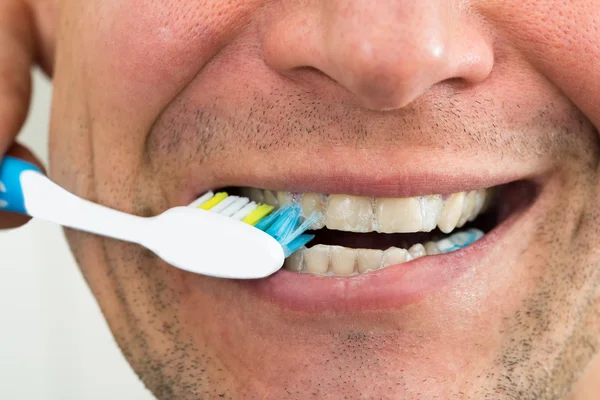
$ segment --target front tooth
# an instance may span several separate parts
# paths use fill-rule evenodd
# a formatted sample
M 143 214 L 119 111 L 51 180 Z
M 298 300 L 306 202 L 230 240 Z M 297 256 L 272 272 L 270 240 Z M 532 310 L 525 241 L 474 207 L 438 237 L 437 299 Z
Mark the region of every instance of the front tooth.
M 461 215 L 457 224 L 457 227 L 462 227 L 468 220 L 472 213 L 475 204 L 477 192 L 475 191 L 470 191 L 466 196 L 463 205 L 463 209 Z
M 264 190 L 264 202 L 269 205 L 277 207 L 279 205 L 278 202 L 276 194 L 273 191 L 269 190 Z
M 305 250 L 306 249 L 300 249 L 291 255 L 285 260 L 284 264 L 284 268 L 291 271 L 296 272 L 302 272 L 303 266 L 303 254 Z
M 316 212 L 323 213 L 324 207 L 323 205 L 324 201 L 322 194 L 312 193 L 307 193 L 302 195 L 301 201 L 302 213 L 305 219 L 309 217 Z M 324 225 L 324 217 L 317 222 L 311 226 L 311 229 L 321 229 Z
M 325 225 L 330 229 L 354 232 L 371 232 L 371 227 L 372 215 L 371 199 L 366 197 L 349 196 L 348 195 L 329 195 L 328 203 L 326 210 Z
M 254 188 L 249 188 L 249 194 L 245 196 L 250 198 L 249 199 L 257 203 L 263 203 L 264 201 L 264 192 L 262 189 Z
M 278 191 L 277 194 L 277 201 L 280 207 L 288 204 L 292 203 L 292 194 L 289 192 L 282 191 Z
M 367 249 L 358 249 L 357 252 L 357 256 L 358 272 L 361 273 L 378 270 L 382 266 L 383 250 Z
M 425 250 L 427 255 L 436 255 L 441 254 L 441 252 L 438 246 L 435 242 L 429 242 L 424 245 Z
M 308 249 L 303 252 L 304 266 L 306 272 L 316 274 L 327 274 L 329 266 L 330 250 L 330 246 L 322 245 L 316 245 Z
M 409 260 L 410 258 L 409 252 L 407 250 L 394 247 L 390 247 L 390 248 L 384 251 L 382 261 L 382 266 L 385 267 L 392 265 L 401 264 Z
M 419 198 L 401 198 L 397 199 L 391 198 L 376 199 L 376 215 L 377 227 L 376 231 L 382 233 L 408 233 L 421 231 L 423 227 L 423 220 L 421 212 L 421 208 Z
M 476 191 L 475 201 L 471 214 L 469 218 L 469 222 L 475 220 L 482 210 L 485 202 L 486 202 L 487 193 L 487 189 L 481 189 Z
M 339 246 L 334 246 L 331 251 L 331 270 L 333 274 L 338 275 L 352 275 L 354 272 L 354 268 L 356 261 L 356 253 L 354 249 L 347 248 Z
M 443 206 L 443 200 L 441 195 L 431 195 L 427 196 L 424 196 L 420 198 L 421 211 L 423 220 L 423 226 L 422 230 L 425 232 L 429 232 L 435 229 L 437 225 Z
M 427 255 L 426 251 L 423 245 L 419 243 L 414 245 L 408 250 L 408 251 L 412 259 L 416 259 Z
M 441 231 L 445 233 L 450 233 L 456 226 L 461 216 L 464 202 L 465 198 L 465 192 L 461 192 L 450 195 L 446 200 L 441 213 L 440 218 L 438 222 L 438 226 Z

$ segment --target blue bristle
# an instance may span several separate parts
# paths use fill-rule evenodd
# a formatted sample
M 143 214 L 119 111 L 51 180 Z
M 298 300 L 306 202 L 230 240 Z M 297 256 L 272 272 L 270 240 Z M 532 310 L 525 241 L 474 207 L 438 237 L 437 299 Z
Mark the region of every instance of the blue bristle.
M 280 242 L 286 238 L 289 234 L 293 232 L 298 224 L 300 217 L 300 207 L 296 205 L 288 208 L 285 212 L 281 214 L 277 220 L 272 224 L 266 232 L 272 236 Z
M 302 234 L 297 237 L 289 243 L 283 246 L 284 252 L 286 258 L 298 250 L 303 247 L 313 239 L 314 239 L 315 235 L 309 234 Z
M 322 214 L 318 212 L 315 212 L 308 218 L 299 226 L 285 238 L 281 242 L 282 245 L 286 245 L 294 240 L 308 230 L 310 226 L 311 226 L 315 223 L 322 218 Z
M 279 216 L 285 212 L 287 208 L 286 207 L 282 207 L 273 212 L 264 218 L 255 225 L 255 227 L 263 231 L 265 231 L 271 226 L 273 222 L 279 218 Z
M 260 221 L 255 227 L 261 229 L 274 238 L 281 244 L 286 258 L 304 246 L 314 238 L 314 235 L 304 234 L 312 225 L 322 217 L 322 213 L 315 213 L 301 223 L 301 207 L 297 204 L 288 204 L 278 209 Z

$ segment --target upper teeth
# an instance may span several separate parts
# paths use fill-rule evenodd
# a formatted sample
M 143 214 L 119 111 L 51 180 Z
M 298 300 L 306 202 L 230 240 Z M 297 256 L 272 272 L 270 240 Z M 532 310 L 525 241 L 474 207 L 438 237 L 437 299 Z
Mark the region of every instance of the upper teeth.
M 375 198 L 336 194 L 330 195 L 314 193 L 302 193 L 278 192 L 253 188 L 246 188 L 243 194 L 256 202 L 263 202 L 277 207 L 292 202 L 297 202 L 302 206 L 303 216 L 307 217 L 318 211 L 324 216 L 311 229 L 319 229 L 325 227 L 330 229 L 354 232 L 403 233 L 416 232 L 429 232 L 438 227 L 443 233 L 450 233 L 456 228 L 461 227 L 468 221 L 472 221 L 488 207 L 491 197 L 491 189 L 483 189 L 467 192 L 460 192 L 445 197 L 441 195 L 432 195 L 407 198 Z

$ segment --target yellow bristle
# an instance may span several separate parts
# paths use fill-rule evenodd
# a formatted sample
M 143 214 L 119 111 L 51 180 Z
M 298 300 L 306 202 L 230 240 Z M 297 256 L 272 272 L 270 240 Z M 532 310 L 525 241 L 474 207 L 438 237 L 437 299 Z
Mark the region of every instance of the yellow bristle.
M 209 210 L 228 197 L 228 193 L 224 192 L 220 192 L 220 193 L 215 194 L 212 198 L 207 201 L 199 206 L 198 208 L 205 210 Z
M 245 218 L 242 221 L 253 226 L 257 224 L 257 223 L 271 212 L 275 207 L 265 204 L 261 204 Z

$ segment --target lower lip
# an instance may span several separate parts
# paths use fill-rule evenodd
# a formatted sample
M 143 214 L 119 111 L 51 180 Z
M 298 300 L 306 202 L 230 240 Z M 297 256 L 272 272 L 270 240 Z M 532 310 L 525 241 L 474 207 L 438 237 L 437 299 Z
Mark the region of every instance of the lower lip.
M 373 310 L 389 308 L 398 308 L 416 302 L 427 294 L 446 287 L 474 268 L 496 247 L 522 214 L 520 210 L 515 212 L 493 230 L 476 242 L 460 250 L 447 254 L 424 257 L 402 264 L 391 266 L 376 272 L 348 277 L 330 277 L 296 273 L 283 269 L 268 278 L 252 281 L 235 281 L 244 289 L 265 300 L 284 308 L 305 312 Z

